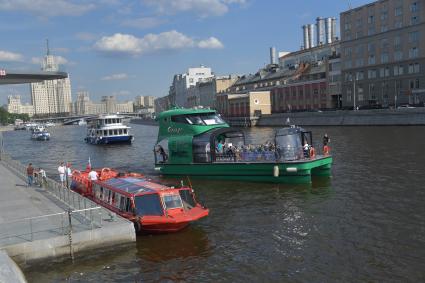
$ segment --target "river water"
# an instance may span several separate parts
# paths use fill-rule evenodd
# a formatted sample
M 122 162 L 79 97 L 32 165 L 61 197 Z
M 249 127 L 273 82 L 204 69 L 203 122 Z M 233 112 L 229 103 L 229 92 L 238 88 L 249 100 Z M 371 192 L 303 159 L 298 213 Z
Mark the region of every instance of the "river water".
M 76 261 L 48 262 L 25 267 L 24 272 L 30 282 L 148 282 L 152 281 L 235 282 L 425 282 L 425 127 L 313 127 L 313 136 L 318 143 L 325 132 L 330 136 L 334 161 L 331 179 L 317 179 L 310 185 L 284 185 L 198 180 L 191 180 L 197 195 L 210 209 L 210 216 L 175 234 L 151 236 L 138 236 L 136 244 L 76 256 Z M 136 141 L 131 145 L 109 146 L 89 146 L 83 142 L 85 128 L 75 126 L 52 128 L 52 139 L 47 142 L 31 141 L 29 132 L 19 131 L 5 133 L 5 148 L 15 158 L 25 163 L 32 162 L 45 168 L 54 178 L 59 161 L 70 161 L 74 167 L 83 168 L 90 156 L 93 166 L 110 167 L 141 172 L 159 178 L 153 168 L 153 149 L 158 129 L 154 126 L 132 125 Z M 255 144 L 272 140 L 274 128 L 254 128 L 246 130 L 248 140 Z M 179 180 L 161 180 L 170 184 Z

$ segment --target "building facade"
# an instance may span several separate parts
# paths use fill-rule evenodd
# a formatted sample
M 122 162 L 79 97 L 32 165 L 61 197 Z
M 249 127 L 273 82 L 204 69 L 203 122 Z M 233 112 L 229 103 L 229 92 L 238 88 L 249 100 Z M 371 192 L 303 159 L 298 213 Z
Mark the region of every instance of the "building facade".
M 8 95 L 8 101 L 6 109 L 9 113 L 22 114 L 28 114 L 31 118 L 34 114 L 34 109 L 33 105 L 29 104 L 22 104 L 21 102 L 21 98 L 18 94 L 14 96 L 10 95 L 9 97 Z
M 194 96 L 189 94 L 189 89 L 195 87 L 198 82 L 205 81 L 209 79 L 214 76 L 210 68 L 205 67 L 201 65 L 200 67 L 194 68 L 189 68 L 187 73 L 182 74 L 178 74 L 174 76 L 172 85 L 170 86 L 169 95 L 172 104 L 178 106 L 185 106 L 185 107 L 189 106 L 187 101 L 189 96 Z
M 347 108 L 368 107 L 390 107 L 402 104 L 424 104 L 425 97 L 425 0 L 381 0 L 341 13 L 341 33 L 342 101 L 343 106 Z
M 34 107 L 34 113 L 37 115 L 52 115 L 61 114 L 66 115 L 71 112 L 72 99 L 71 94 L 71 86 L 69 77 L 64 79 L 44 81 L 35 83 L 31 83 L 30 90 L 31 88 L 31 100 Z M 48 49 L 47 54 L 43 59 L 42 66 L 42 71 L 59 71 L 59 67 L 54 56 L 50 54 Z
M 271 108 L 270 91 L 251 91 L 253 92 L 241 93 L 230 93 L 228 94 L 224 93 L 217 95 L 216 107 L 218 112 L 227 118 L 240 117 L 259 117 L 262 115 L 271 113 Z
M 120 103 L 117 102 L 115 96 L 103 96 L 100 103 L 98 103 L 91 101 L 88 92 L 79 92 L 77 95 L 77 99 L 74 105 L 75 110 L 75 114 L 80 115 L 94 115 L 112 113 L 134 113 L 134 105 L 132 101 L 128 101 Z

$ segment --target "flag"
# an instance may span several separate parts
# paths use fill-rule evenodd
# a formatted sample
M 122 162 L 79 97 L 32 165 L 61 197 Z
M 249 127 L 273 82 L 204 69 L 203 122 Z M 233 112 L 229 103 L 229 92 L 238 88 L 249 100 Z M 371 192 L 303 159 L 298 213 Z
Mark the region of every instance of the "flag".
M 91 163 L 90 158 L 89 156 L 88 162 L 86 168 L 86 172 L 90 172 L 91 170 Z

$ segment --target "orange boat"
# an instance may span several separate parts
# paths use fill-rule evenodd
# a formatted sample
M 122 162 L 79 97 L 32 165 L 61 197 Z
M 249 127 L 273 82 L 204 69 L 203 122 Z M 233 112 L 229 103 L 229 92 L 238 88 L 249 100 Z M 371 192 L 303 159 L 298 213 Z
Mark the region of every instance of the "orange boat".
M 74 170 L 72 174 L 72 180 L 71 189 L 87 197 L 102 206 L 133 222 L 137 233 L 159 233 L 176 232 L 186 227 L 189 223 L 209 215 L 209 210 L 201 205 L 197 202 L 193 190 L 189 187 L 183 186 L 179 188 L 169 187 L 153 182 L 142 174 L 134 173 L 121 173 L 115 170 L 107 168 L 95 170 L 99 179 L 92 181 L 89 178 L 89 170 L 82 172 Z

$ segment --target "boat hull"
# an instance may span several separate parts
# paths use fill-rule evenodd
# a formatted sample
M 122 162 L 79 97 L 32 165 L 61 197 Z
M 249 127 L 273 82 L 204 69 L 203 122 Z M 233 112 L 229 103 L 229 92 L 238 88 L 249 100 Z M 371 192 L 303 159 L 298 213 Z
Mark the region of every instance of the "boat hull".
M 228 180 L 248 181 L 253 182 L 288 183 L 312 183 L 312 176 L 331 176 L 331 172 L 332 156 L 319 156 L 314 159 L 303 160 L 295 162 L 275 163 L 246 162 L 236 163 L 217 163 L 169 164 L 157 163 L 155 167 L 161 174 L 172 177 L 185 176 L 190 176 L 196 178 L 202 178 Z
M 94 137 L 86 137 L 85 140 L 87 143 L 97 145 L 116 144 L 131 144 L 133 139 L 133 136 L 129 135 L 131 136 L 120 136 L 104 137 L 100 138 Z

